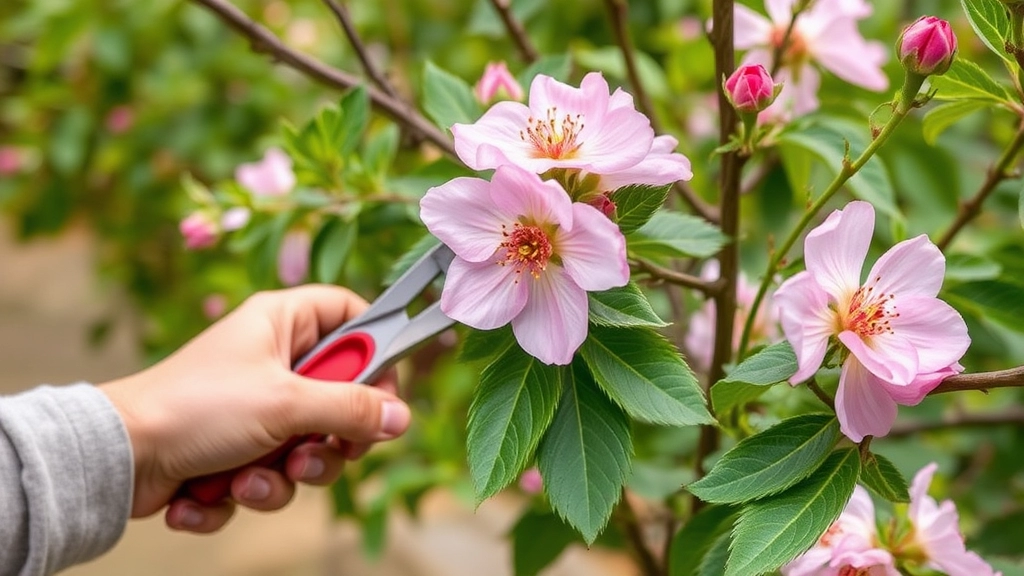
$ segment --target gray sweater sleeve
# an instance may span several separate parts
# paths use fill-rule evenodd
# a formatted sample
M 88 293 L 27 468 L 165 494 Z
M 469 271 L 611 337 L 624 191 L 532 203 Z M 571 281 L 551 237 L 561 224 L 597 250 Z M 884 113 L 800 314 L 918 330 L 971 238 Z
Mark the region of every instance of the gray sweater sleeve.
M 129 439 L 121 419 L 108 399 L 99 389 L 85 383 L 59 387 L 45 386 L 14 396 L 0 398 L 0 576 L 43 576 L 94 558 L 111 548 L 122 535 L 130 513 L 133 482 L 133 463 Z

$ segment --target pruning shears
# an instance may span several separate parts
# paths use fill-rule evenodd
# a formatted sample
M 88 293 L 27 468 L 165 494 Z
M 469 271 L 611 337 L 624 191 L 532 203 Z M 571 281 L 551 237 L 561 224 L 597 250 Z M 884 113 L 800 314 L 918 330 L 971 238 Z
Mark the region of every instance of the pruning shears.
M 418 345 L 453 325 L 454 321 L 441 312 L 440 302 L 435 302 L 413 317 L 408 316 L 407 308 L 436 278 L 447 271 L 455 255 L 445 245 L 439 244 L 424 254 L 391 286 L 380 295 L 365 312 L 328 334 L 294 364 L 293 369 L 296 373 L 312 378 L 336 382 L 368 383 L 373 381 L 387 369 Z M 214 505 L 229 497 L 231 482 L 241 467 L 189 480 L 182 486 L 182 494 L 204 505 Z M 247 465 L 282 469 L 286 458 L 293 448 L 304 442 L 323 440 L 323 435 L 295 436 L 267 455 Z

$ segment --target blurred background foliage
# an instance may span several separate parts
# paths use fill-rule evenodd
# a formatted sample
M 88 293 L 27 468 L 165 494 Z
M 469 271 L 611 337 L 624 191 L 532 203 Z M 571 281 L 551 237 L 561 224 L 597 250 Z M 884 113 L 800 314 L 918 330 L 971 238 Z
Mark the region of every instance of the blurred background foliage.
M 18 160 L 0 172 L 0 209 L 25 241 L 76 226 L 89 228 L 99 243 L 96 265 L 111 289 L 123 290 L 137 314 L 141 349 L 153 360 L 165 355 L 212 322 L 202 304 L 211 295 L 221 295 L 233 306 L 256 290 L 280 286 L 272 267 L 283 226 L 273 213 L 258 215 L 247 236 L 206 251 L 185 251 L 176 225 L 196 206 L 182 185 L 184 174 L 218 194 L 231 194 L 228 182 L 239 163 L 256 161 L 271 144 L 292 150 L 281 121 L 300 129 L 343 96 L 269 59 L 200 6 L 181 0 L 6 0 L 0 4 L 0 145 Z M 324 182 L 332 176 L 299 171 L 300 190 L 328 189 L 338 202 L 328 211 L 317 198 L 285 215 L 285 227 L 302 218 L 313 234 L 313 279 L 347 284 L 369 299 L 380 289 L 393 262 L 423 236 L 413 202 L 427 187 L 467 171 L 428 145 L 418 144 L 385 118 L 374 113 L 353 157 L 336 158 L 347 182 Z M 480 367 L 455 361 L 456 338 L 442 338 L 417 354 L 405 377 L 417 414 L 414 431 L 401 442 L 376 450 L 335 487 L 337 512 L 363 518 L 369 551 L 380 550 L 386 509 L 400 503 L 414 509 L 417 498 L 434 485 L 448 485 L 472 500 L 465 469 L 464 417 Z M 423 75 L 428 60 L 473 85 L 488 61 L 507 60 L 514 74 L 526 69 L 489 0 L 386 0 L 347 4 L 372 58 L 410 102 L 423 103 Z M 693 187 L 706 199 L 715 200 L 717 125 L 712 51 L 703 34 L 711 0 L 651 0 L 630 3 L 630 29 L 638 47 L 642 78 L 666 131 L 680 138 L 680 148 L 694 163 Z M 954 219 L 958 200 L 971 196 L 1016 128 L 1013 115 L 993 108 L 969 115 L 929 144 L 923 139 L 921 113 L 910 119 L 880 155 L 902 218 L 881 218 L 873 254 L 912 234 L 938 235 Z M 949 255 L 946 297 L 966 316 L 974 343 L 964 362 L 970 372 L 1024 364 L 1024 237 L 1018 217 L 1020 181 L 1007 180 L 989 200 L 981 217 L 960 236 Z M 978 553 L 1022 558 L 1024 505 L 1024 428 L 1005 427 L 941 430 L 876 442 L 872 447 L 892 458 L 907 477 L 930 460 L 953 474 L 941 491 L 957 499 Z M 743 211 L 741 244 L 747 276 L 757 279 L 767 257 L 765 238 L 787 233 L 811 189 L 819 190 L 834 174 L 815 159 L 819 151 L 785 144 L 752 163 Z M 602 70 L 613 84 L 626 85 L 624 65 L 600 0 L 515 0 L 512 7 L 542 54 L 569 56 L 572 82 L 590 70 Z M 294 48 L 358 75 L 359 61 L 326 7 L 316 0 L 240 0 L 236 4 Z M 696 431 L 636 426 L 632 491 L 684 516 L 688 505 L 677 489 L 688 480 Z M 1006 73 L 971 31 L 957 2 L 923 1 L 874 2 L 875 14 L 860 24 L 864 35 L 892 46 L 902 25 L 924 13 L 950 19 L 960 39 L 961 57 L 979 63 L 1006 84 Z M 867 116 L 895 90 L 903 71 L 889 58 L 890 93 L 871 93 L 825 74 L 821 109 L 812 120 L 867 136 Z M 990 394 L 950 395 L 901 412 L 901 422 L 934 421 L 969 410 L 1020 404 L 1021 391 L 1007 388 Z M 805 410 L 814 398 L 779 387 L 762 398 L 746 417 L 756 429 Z M 368 499 L 353 498 L 354 481 L 382 469 L 389 471 L 379 493 Z M 561 529 L 541 505 L 524 519 L 524 532 Z M 335 254 L 342 221 L 358 231 L 342 255 Z M 114 317 L 98 319 L 91 336 L 100 344 Z M 679 341 L 686 322 L 678 322 L 671 335 Z M 381 194 L 405 197 L 396 201 L 373 201 Z M 667 314 L 666 299 L 651 295 Z

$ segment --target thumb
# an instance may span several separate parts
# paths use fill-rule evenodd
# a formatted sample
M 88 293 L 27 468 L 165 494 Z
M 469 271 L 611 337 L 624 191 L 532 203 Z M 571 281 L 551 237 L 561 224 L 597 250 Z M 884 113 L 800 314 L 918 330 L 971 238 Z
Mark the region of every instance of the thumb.
M 404 433 L 410 424 L 411 415 L 408 406 L 397 396 L 367 385 L 343 382 L 331 382 L 303 377 L 296 375 L 291 388 L 287 411 L 283 419 L 291 429 L 282 431 L 283 438 L 295 434 L 318 433 L 332 434 L 340 439 L 358 442 L 368 442 L 392 439 Z

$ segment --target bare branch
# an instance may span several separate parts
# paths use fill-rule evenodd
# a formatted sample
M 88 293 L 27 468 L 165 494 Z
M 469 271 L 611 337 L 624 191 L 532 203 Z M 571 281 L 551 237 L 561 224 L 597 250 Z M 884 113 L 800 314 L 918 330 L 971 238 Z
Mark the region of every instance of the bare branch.
M 932 395 L 958 391 L 975 390 L 986 391 L 993 388 L 1012 387 L 1024 387 L 1024 366 L 1001 371 L 954 375 L 946 379 L 928 394 Z
M 282 63 L 327 86 L 345 91 L 362 83 L 358 78 L 328 65 L 310 56 L 294 50 L 283 44 L 280 39 L 268 30 L 252 20 L 238 8 L 225 0 L 193 0 L 212 11 L 226 24 L 250 40 L 255 51 L 269 54 Z M 410 129 L 451 156 L 456 156 L 453 144 L 446 135 L 405 103 L 386 94 L 376 87 L 368 86 L 367 91 L 373 105 L 394 120 Z
M 668 283 L 695 289 L 700 291 L 707 295 L 715 295 L 721 288 L 719 283 L 707 281 L 695 276 L 657 265 L 652 262 L 642 259 L 635 259 L 632 263 L 635 272 L 645 273 L 651 278 Z
M 922 432 L 951 428 L 976 427 L 990 427 L 1008 425 L 1024 426 L 1024 408 L 1014 407 L 1004 412 L 980 414 L 959 414 L 947 416 L 937 421 L 897 423 L 886 437 L 903 437 Z
M 522 24 L 511 11 L 510 6 L 510 0 L 491 0 L 491 3 L 498 13 L 524 61 L 531 63 L 535 62 L 539 57 L 538 52 L 529 39 Z
M 677 181 L 672 188 L 677 194 L 697 215 L 714 224 L 718 224 L 720 216 L 717 208 L 709 204 L 699 197 L 695 191 L 687 184 L 681 181 Z
M 377 69 L 370 58 L 365 46 L 356 30 L 346 7 L 335 0 L 322 0 L 335 16 L 343 30 L 350 44 L 353 48 L 366 74 L 380 89 L 393 98 L 400 99 L 400 96 L 380 70 Z
M 635 50 L 628 28 L 628 4 L 626 0 L 605 0 L 605 4 L 608 11 L 614 34 L 619 45 L 624 59 L 627 76 L 640 109 L 650 120 L 652 127 L 657 134 L 662 132 L 654 112 L 653 104 L 645 90 L 640 78 L 637 64 L 634 56 Z

